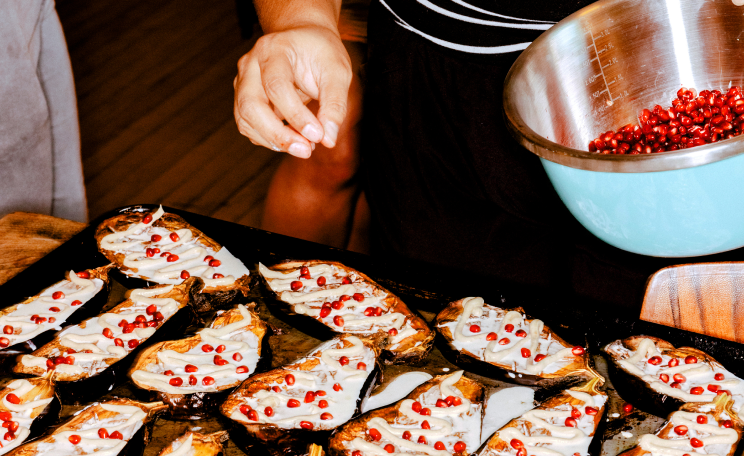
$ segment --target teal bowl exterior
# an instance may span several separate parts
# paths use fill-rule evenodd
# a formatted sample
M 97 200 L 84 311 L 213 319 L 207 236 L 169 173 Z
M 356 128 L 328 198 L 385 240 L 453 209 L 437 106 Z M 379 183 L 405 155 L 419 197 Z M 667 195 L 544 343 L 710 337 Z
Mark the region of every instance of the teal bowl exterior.
M 645 173 L 617 173 L 582 170 L 558 164 L 541 158 L 542 164 L 559 196 L 570 211 L 589 231 L 602 240 L 620 249 L 644 255 L 663 257 L 691 257 L 723 252 L 744 246 L 744 154 L 693 168 Z

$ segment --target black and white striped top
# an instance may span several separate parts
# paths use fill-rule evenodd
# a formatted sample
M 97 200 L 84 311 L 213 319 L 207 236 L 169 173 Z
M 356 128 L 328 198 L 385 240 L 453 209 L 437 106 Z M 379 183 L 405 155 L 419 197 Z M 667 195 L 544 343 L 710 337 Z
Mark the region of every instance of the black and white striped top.
M 590 0 L 394 0 L 379 0 L 380 4 L 390 12 L 400 26 L 426 39 L 446 48 L 458 51 L 475 54 L 506 54 L 523 50 L 540 34 L 565 17 L 594 1 Z

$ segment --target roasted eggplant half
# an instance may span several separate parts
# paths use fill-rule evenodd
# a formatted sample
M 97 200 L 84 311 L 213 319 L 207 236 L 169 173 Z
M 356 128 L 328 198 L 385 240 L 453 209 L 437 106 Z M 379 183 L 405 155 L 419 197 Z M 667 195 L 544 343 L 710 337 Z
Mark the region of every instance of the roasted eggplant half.
M 102 267 L 75 272 L 69 270 L 65 279 L 54 284 L 22 302 L 0 309 L 0 326 L 4 334 L 0 334 L 0 368 L 10 369 L 18 354 L 29 353 L 53 339 L 56 331 L 65 325 L 75 324 L 98 313 L 107 302 L 110 289 L 109 272 L 115 265 L 108 265 Z
M 191 278 L 180 285 L 161 285 L 144 289 L 137 289 L 129 291 L 127 299 L 107 312 L 60 331 L 52 341 L 30 354 L 20 356 L 12 371 L 19 374 L 39 376 L 50 370 L 55 370 L 54 378 L 59 396 L 64 403 L 79 403 L 96 399 L 111 389 L 117 382 L 126 379 L 126 369 L 138 352 L 148 345 L 178 333 L 187 327 L 193 320 L 193 312 L 189 304 L 192 297 L 204 285 L 199 278 Z
M 741 439 L 743 423 L 732 409 L 733 401 L 729 395 L 718 395 L 713 402 L 705 403 L 688 403 L 682 406 L 680 410 L 669 415 L 667 423 L 656 433 L 641 436 L 638 445 L 622 453 L 621 456 L 639 456 L 660 454 L 674 456 L 690 455 L 695 456 L 703 454 L 707 455 L 734 456 L 738 443 Z
M 161 403 L 141 403 L 125 399 L 115 399 L 90 405 L 45 436 L 16 448 L 7 454 L 15 456 L 62 456 L 95 455 L 108 456 L 140 456 L 151 437 L 154 418 L 166 407 Z
M 159 400 L 168 405 L 170 417 L 180 419 L 200 419 L 206 417 L 225 400 L 230 391 L 255 372 L 264 347 L 268 347 L 267 326 L 252 310 L 254 306 L 239 305 L 218 315 L 208 327 L 199 331 L 195 336 L 173 341 L 160 342 L 144 349 L 136 358 L 129 372 L 129 376 L 137 387 L 147 392 L 148 400 Z
M 227 431 L 219 431 L 211 434 L 203 434 L 195 432 L 188 432 L 178 438 L 160 452 L 158 456 L 219 456 L 223 454 L 223 443 L 227 440 L 228 436 Z
M 481 297 L 469 297 L 451 303 L 436 316 L 435 326 L 441 337 L 439 345 L 441 352 L 455 364 L 474 373 L 515 383 L 559 390 L 601 377 L 590 365 L 591 359 L 585 348 L 568 344 L 550 329 L 541 320 L 528 318 L 521 308 L 509 310 L 487 305 Z
M 572 388 L 548 399 L 539 406 L 512 420 L 493 435 L 478 456 L 512 455 L 523 456 L 537 454 L 548 454 L 558 456 L 585 456 L 590 454 L 590 445 L 603 418 L 607 395 L 598 389 L 602 383 L 600 379 L 596 378 L 581 386 Z
M 167 213 L 161 207 L 156 211 L 148 213 L 131 210 L 123 212 L 102 222 L 97 228 L 95 235 L 99 251 L 118 267 L 120 272 L 129 278 L 159 284 L 180 284 L 189 277 L 200 277 L 204 282 L 204 288 L 193 304 L 198 313 L 208 312 L 214 309 L 227 307 L 240 294 L 247 296 L 250 284 L 249 269 L 224 247 L 187 222 L 178 215 Z M 146 285 L 133 281 L 139 287 Z
M 447 454 L 465 456 L 476 451 L 480 444 L 484 405 L 484 388 L 478 383 L 463 376 L 463 370 L 436 377 L 417 387 L 404 399 L 391 406 L 368 412 L 337 429 L 329 441 L 329 454 L 333 456 L 372 455 L 388 453 L 405 454 L 431 454 L 435 450 Z
M 362 401 L 374 386 L 379 374 L 378 358 L 379 354 L 378 341 L 348 334 L 343 334 L 321 344 L 304 357 L 289 365 L 252 376 L 230 395 L 221 408 L 221 413 L 233 421 L 233 429 L 230 433 L 232 440 L 248 454 L 256 444 L 262 444 L 269 453 L 275 455 L 303 455 L 307 453 L 309 443 L 324 444 L 332 431 L 349 420 L 357 412 Z
M 25 441 L 32 439 L 43 433 L 47 428 L 58 420 L 60 408 L 59 400 L 55 397 L 51 373 L 41 377 L 11 380 L 0 391 L 1 402 L 0 407 L 0 419 L 3 423 L 4 430 L 0 442 L 0 454 L 4 454 L 20 445 Z
M 610 374 L 613 384 L 620 395 L 643 410 L 659 416 L 664 416 L 680 408 L 685 402 L 712 402 L 719 394 L 727 394 L 732 396 L 734 402 L 733 409 L 736 413 L 741 413 L 744 402 L 744 381 L 727 370 L 711 356 L 697 349 L 688 347 L 675 348 L 668 342 L 651 336 L 633 336 L 625 339 L 614 341 L 603 348 L 610 361 Z
M 323 339 L 329 333 L 344 333 L 365 336 L 384 334 L 384 347 L 383 361 L 397 364 L 414 362 L 425 358 L 431 349 L 435 334 L 421 317 L 414 313 L 397 297 L 360 272 L 336 262 L 313 261 L 294 261 L 282 263 L 269 268 L 259 263 L 259 271 L 269 289 L 279 301 L 281 309 L 290 314 L 299 314 L 312 318 L 303 320 L 316 324 L 311 326 L 303 324 L 304 329 L 315 330 L 318 336 Z

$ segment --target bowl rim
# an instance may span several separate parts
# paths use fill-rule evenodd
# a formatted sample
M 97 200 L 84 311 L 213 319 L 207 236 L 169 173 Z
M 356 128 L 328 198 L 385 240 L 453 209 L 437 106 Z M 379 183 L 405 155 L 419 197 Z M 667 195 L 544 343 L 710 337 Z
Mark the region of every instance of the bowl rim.
M 744 153 L 744 143 L 737 147 L 733 144 L 744 142 L 744 134 L 737 137 L 684 150 L 635 155 L 624 155 L 600 154 L 576 149 L 559 144 L 541 136 L 526 124 L 516 107 L 515 101 L 518 96 L 514 88 L 514 76 L 524 68 L 529 57 L 536 52 L 543 42 L 547 40 L 570 22 L 577 20 L 589 11 L 607 5 L 625 1 L 626 0 L 600 0 L 581 9 L 562 20 L 543 33 L 522 52 L 510 69 L 504 81 L 503 100 L 503 112 L 508 130 L 518 143 L 537 156 L 555 163 L 582 170 L 619 173 L 635 173 L 658 172 L 691 168 L 727 159 Z

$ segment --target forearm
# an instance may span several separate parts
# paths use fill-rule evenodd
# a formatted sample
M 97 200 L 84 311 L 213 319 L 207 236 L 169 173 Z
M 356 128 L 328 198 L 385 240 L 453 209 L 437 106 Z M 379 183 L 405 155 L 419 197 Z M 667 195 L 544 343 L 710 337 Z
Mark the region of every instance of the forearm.
M 267 34 L 302 26 L 311 25 L 321 26 L 337 33 L 338 27 L 338 20 L 340 12 L 341 0 L 254 0 L 255 7 L 263 30 Z

